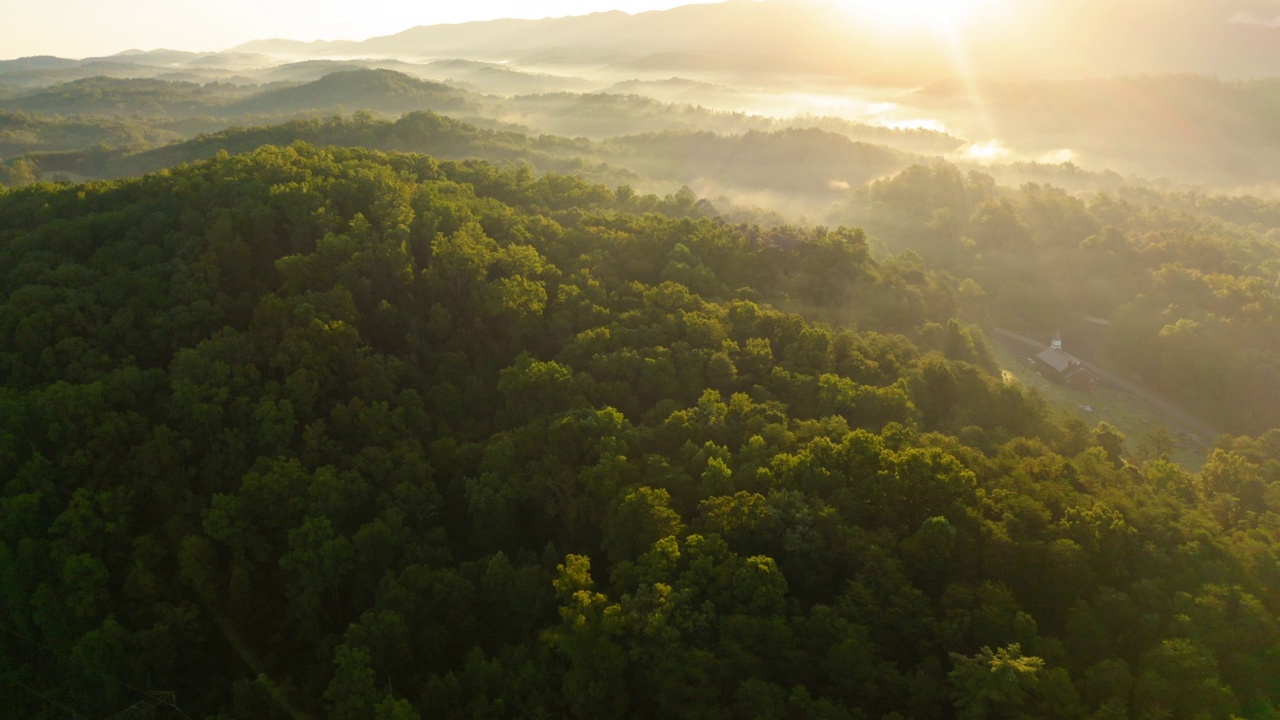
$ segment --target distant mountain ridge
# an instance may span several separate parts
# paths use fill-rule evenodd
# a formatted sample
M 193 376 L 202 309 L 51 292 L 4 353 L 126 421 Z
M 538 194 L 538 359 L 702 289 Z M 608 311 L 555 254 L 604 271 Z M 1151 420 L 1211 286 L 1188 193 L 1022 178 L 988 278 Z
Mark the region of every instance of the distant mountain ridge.
M 260 81 L 263 69 L 310 60 L 404 69 L 438 61 L 465 61 L 509 65 L 513 71 L 542 71 L 603 81 L 598 87 L 629 79 L 653 80 L 680 74 L 704 82 L 750 83 L 786 87 L 833 83 L 901 88 L 922 86 L 970 73 L 984 79 L 1025 80 L 1111 77 L 1115 75 L 1197 73 L 1232 79 L 1253 79 L 1280 75 L 1280 26 L 1265 20 L 1247 0 L 1050 0 L 995 3 L 989 25 L 979 33 L 960 32 L 955 46 L 927 27 L 887 32 L 871 21 L 834 8 L 834 0 L 732 0 L 631 14 L 618 11 L 536 20 L 508 19 L 415 27 L 362 41 L 261 39 L 217 53 L 127 50 L 112 56 L 71 60 L 41 56 L 0 62 L 0 85 L 32 87 L 97 75 L 233 82 Z M 503 94 L 580 88 L 575 83 L 514 77 L 476 81 Z M 454 79 L 474 82 L 474 68 Z
M 884 75 L 935 78 L 956 73 L 952 49 L 926 28 L 913 33 L 884 34 L 853 18 L 842 19 L 824 0 L 731 0 L 632 14 L 616 11 L 538 20 L 509 19 L 417 27 L 362 41 L 325 41 L 259 40 L 237 46 L 230 51 L 305 56 L 407 57 L 420 59 L 463 58 L 557 65 L 593 64 L 662 70 L 701 65 L 700 69 L 728 73 L 785 74 L 798 72 L 869 81 Z M 1192 72 L 1244 78 L 1265 77 L 1280 73 L 1280 29 L 1265 23 L 1241 23 L 1242 12 L 1253 9 L 1241 0 L 1056 0 L 1014 5 L 995 30 L 1001 41 L 973 40 L 964 49 L 973 68 L 981 74 L 1024 76 L 1101 76 L 1132 73 Z
M 648 65 L 660 68 L 677 68 L 688 64 L 685 56 L 703 58 L 704 69 L 731 73 L 747 70 L 754 72 L 842 74 L 865 65 L 877 54 L 889 49 L 863 38 L 853 43 L 847 29 L 833 26 L 805 2 L 758 2 L 739 0 L 724 3 L 682 6 L 669 10 L 629 14 L 617 11 L 539 20 L 509 19 L 417 27 L 387 36 L 356 42 L 337 41 L 308 43 L 285 40 L 254 41 L 230 49 L 234 52 L 243 52 L 325 56 L 401 57 L 421 60 L 455 58 L 551 65 Z M 911 66 L 936 66 L 937 52 L 918 48 Z
M 361 68 L 330 73 L 311 83 L 271 90 L 246 99 L 229 108 L 237 113 L 258 112 L 294 112 L 342 106 L 392 113 L 399 113 L 425 109 L 459 111 L 474 109 L 474 104 L 468 98 L 466 92 L 440 83 L 416 79 L 402 73 L 389 70 Z

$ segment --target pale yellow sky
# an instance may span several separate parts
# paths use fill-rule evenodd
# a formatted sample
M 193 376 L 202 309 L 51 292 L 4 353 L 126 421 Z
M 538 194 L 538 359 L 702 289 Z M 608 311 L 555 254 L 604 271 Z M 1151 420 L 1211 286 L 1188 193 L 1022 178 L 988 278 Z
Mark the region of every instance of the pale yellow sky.
M 161 48 L 197 51 L 219 51 L 250 40 L 277 37 L 302 40 L 329 39 L 359 39 L 390 34 L 418 25 L 461 22 L 508 17 L 535 18 L 583 14 L 614 9 L 633 13 L 694 3 L 698 0 L 413 0 L 161 0 L 0 0 L 0 60 L 41 54 L 76 58 L 107 55 L 134 48 L 146 50 Z

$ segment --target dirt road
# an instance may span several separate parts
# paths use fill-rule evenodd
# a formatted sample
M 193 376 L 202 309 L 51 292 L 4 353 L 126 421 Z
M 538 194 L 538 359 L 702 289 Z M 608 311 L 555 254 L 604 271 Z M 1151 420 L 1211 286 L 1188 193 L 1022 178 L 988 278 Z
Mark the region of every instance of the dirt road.
M 1197 436 L 1197 440 L 1206 445 L 1210 444 L 1222 433 L 1160 396 L 1142 386 L 1099 368 L 1090 362 L 1088 358 L 1080 357 L 1086 367 L 1098 377 L 1100 381 L 1107 385 L 1129 393 L 1176 420 Z M 1043 350 L 1046 346 L 1043 340 L 1038 340 L 1001 328 L 991 328 L 991 334 L 1025 345 L 1036 352 Z

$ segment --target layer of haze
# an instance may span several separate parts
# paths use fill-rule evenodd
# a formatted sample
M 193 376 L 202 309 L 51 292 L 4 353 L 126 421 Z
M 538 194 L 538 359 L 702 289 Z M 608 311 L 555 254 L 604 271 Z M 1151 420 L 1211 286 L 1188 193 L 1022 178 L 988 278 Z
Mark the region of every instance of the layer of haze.
M 821 177 L 816 193 L 802 192 L 805 214 L 821 211 L 834 191 L 935 154 L 982 167 L 1030 163 L 1076 167 L 1280 195 L 1274 168 L 1280 165 L 1275 116 L 1280 90 L 1280 0 L 756 0 L 697 3 L 671 8 L 681 0 L 565 0 L 517 5 L 492 0 L 450 4 L 397 0 L 284 2 L 231 0 L 220 5 L 132 0 L 107 3 L 73 0 L 52 10 L 33 4 L 12 9 L 0 31 L 0 55 L 55 54 L 87 60 L 35 59 L 0 62 L 0 113 L 15 113 L 0 130 L 0 159 L 44 152 L 79 152 L 99 144 L 140 149 L 238 125 L 262 125 L 326 113 L 373 111 L 392 121 L 407 112 L 433 110 L 480 126 L 601 142 L 650 133 L 683 134 L 665 145 L 667 165 L 645 164 L 627 142 L 579 148 L 591 158 L 655 182 L 647 190 L 666 192 L 685 184 L 703 194 L 751 190 L 724 163 L 680 166 L 679 157 L 760 151 L 758 137 L 736 146 L 741 133 L 815 127 L 906 154 L 892 160 L 844 147 L 815 150 L 832 137 L 787 136 L 807 149 L 780 153 L 805 174 L 795 157 L 849 155 L 852 166 Z M 111 175 L 103 161 L 35 158 L 45 174 Z M 738 197 L 768 207 L 768 197 Z
M 472 0 L 462 3 L 409 0 L 226 0 L 216 3 L 181 0 L 67 0 L 56 3 L 5 2 L 5 22 L 0 24 L 0 59 L 45 55 L 76 58 L 108 55 L 135 48 L 146 50 L 161 48 L 194 51 L 217 51 L 254 39 L 277 37 L 300 40 L 358 39 L 395 33 L 417 25 L 453 23 L 504 18 L 546 18 L 615 10 L 634 13 L 689 4 L 689 0 L 544 0 L 534 3 L 511 0 Z

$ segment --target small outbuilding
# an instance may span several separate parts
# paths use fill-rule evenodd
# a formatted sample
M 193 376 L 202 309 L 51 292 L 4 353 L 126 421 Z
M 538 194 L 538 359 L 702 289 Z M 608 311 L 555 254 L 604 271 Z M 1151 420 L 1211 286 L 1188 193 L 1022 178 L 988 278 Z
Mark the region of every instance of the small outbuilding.
M 1097 385 L 1098 377 L 1078 359 L 1063 349 L 1063 343 L 1060 333 L 1056 332 L 1049 347 L 1035 356 L 1036 365 L 1044 376 L 1079 390 L 1091 390 Z

